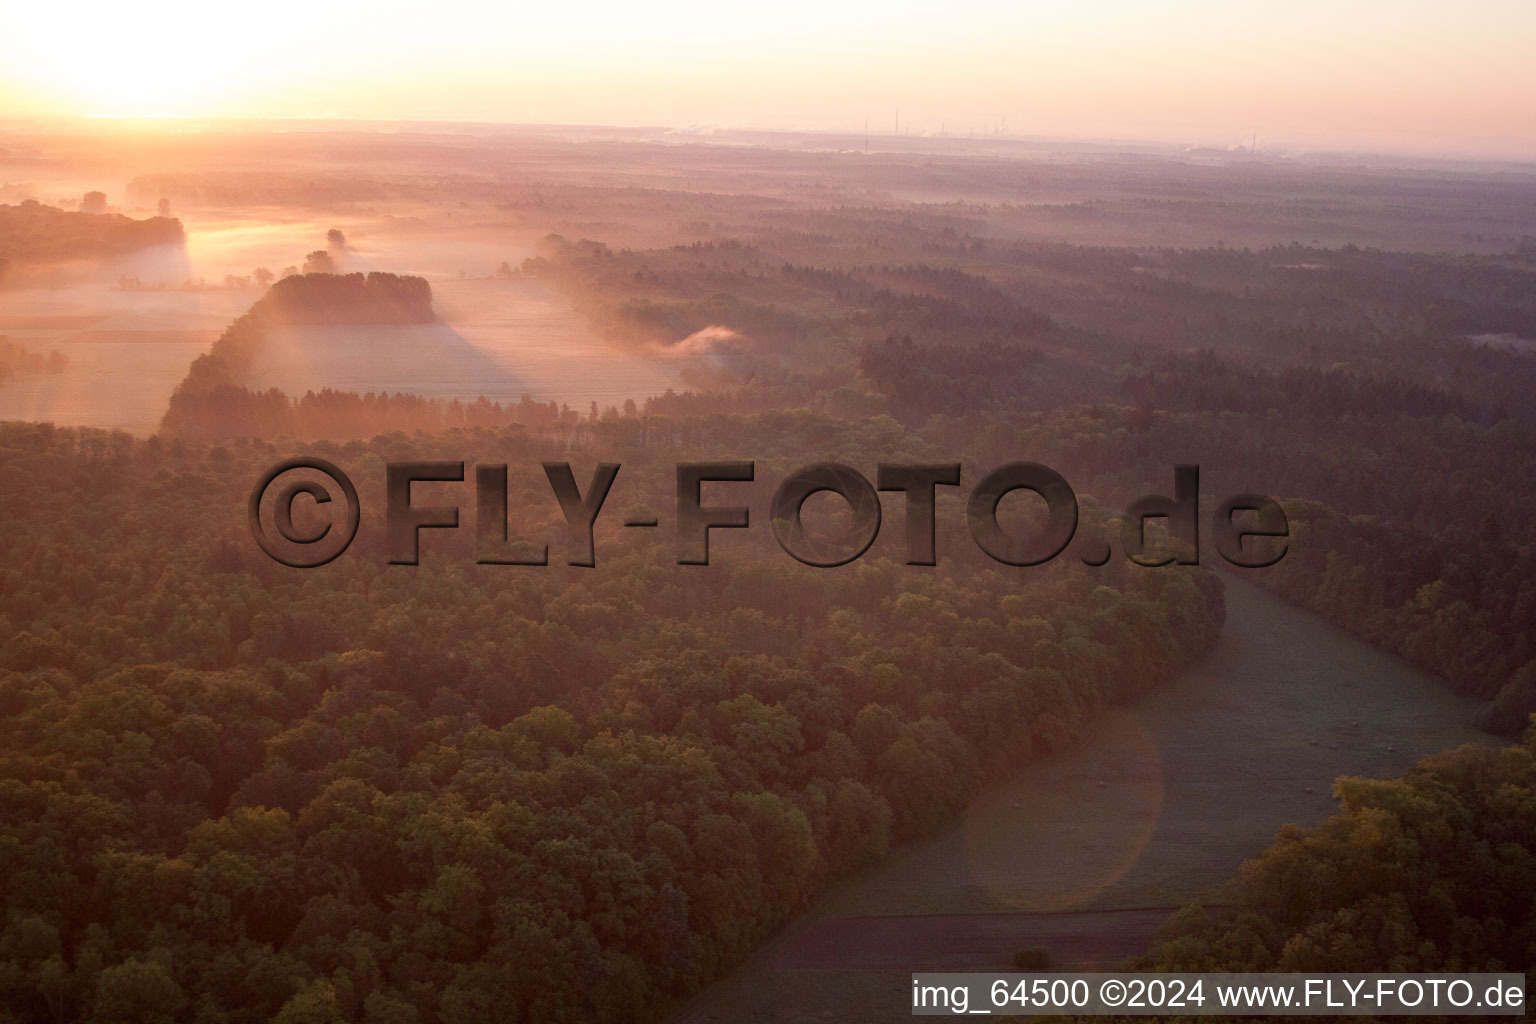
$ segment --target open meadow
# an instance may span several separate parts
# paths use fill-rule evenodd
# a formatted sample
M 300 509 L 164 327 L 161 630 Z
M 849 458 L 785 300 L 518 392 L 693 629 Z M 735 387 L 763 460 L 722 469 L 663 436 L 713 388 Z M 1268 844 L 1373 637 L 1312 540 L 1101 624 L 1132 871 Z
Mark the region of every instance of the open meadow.
M 594 401 L 603 409 L 685 386 L 679 372 L 685 361 L 654 353 L 626 351 L 598 339 L 565 299 L 546 282 L 535 280 L 463 280 L 451 278 L 433 283 L 440 323 L 413 325 L 292 326 L 273 330 L 253 363 L 247 383 L 254 391 L 274 387 L 295 395 L 326 388 L 363 393 L 404 391 L 432 398 L 472 401 L 480 397 L 503 404 L 517 403 L 524 394 L 543 402 L 561 401 L 584 413 Z

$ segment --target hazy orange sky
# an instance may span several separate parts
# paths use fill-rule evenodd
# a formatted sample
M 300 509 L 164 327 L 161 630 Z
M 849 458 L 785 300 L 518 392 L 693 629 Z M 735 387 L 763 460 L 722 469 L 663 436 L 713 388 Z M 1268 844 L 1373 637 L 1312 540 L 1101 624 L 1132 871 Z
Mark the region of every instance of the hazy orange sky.
M 966 134 L 1003 126 L 1009 135 L 1144 138 L 1228 146 L 1257 134 L 1261 143 L 1536 157 L 1536 2 L 1523 0 L 1192 2 L 845 3 L 805 0 L 750 4 L 697 0 L 610 2 L 326 2 L 285 0 L 247 4 L 197 2 L 36 4 L 6 0 L 0 44 L 0 116 L 79 114 L 383 118 L 821 129 L 890 132 L 898 109 L 903 132 Z

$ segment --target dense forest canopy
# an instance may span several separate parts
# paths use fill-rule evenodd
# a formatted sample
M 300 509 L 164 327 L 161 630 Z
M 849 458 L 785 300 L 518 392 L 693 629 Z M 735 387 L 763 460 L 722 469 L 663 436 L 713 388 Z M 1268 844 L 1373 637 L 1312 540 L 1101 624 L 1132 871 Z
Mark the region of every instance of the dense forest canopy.
M 1099 708 L 1154 689 L 1212 644 L 1222 622 L 1220 584 L 1207 570 L 1118 566 L 999 571 L 964 550 L 929 571 L 882 559 L 819 572 L 747 542 L 708 568 L 675 566 L 669 543 L 608 536 L 600 570 L 480 566 L 436 552 L 416 568 L 383 565 L 381 524 L 366 522 L 353 555 L 310 573 L 267 562 L 241 531 L 246 490 L 281 450 L 267 441 L 213 446 L 36 426 L 0 428 L 4 600 L 0 679 L 0 872 L 6 879 L 0 999 L 12 1016 L 207 1021 L 644 1019 L 736 961 L 824 883 L 945 822 L 992 771 L 1072 741 Z M 519 525 L 539 537 L 558 521 L 535 457 L 567 456 L 565 446 L 512 431 L 450 431 L 430 441 L 392 437 L 323 452 L 350 465 L 446 455 L 513 462 L 512 500 L 550 516 Z M 624 447 L 607 438 L 602 453 L 622 457 L 652 507 L 666 507 L 674 451 Z M 809 423 L 828 452 L 924 446 L 921 440 L 828 421 Z M 785 421 L 742 422 L 740 440 L 787 467 L 805 450 Z
M 1475 325 L 1516 329 L 1536 313 L 1536 266 L 1526 246 L 1496 257 L 1437 257 L 1351 248 L 1123 252 L 970 239 L 962 247 L 965 269 L 920 263 L 818 267 L 786 260 L 807 250 L 803 237 L 781 229 L 754 239 L 631 251 L 551 234 L 520 272 L 557 281 L 617 345 L 652 346 L 718 329 L 734 339 L 708 389 L 652 397 L 624 414 L 613 408 L 592 416 L 525 398 L 518 404 L 431 401 L 403 394 L 250 392 L 239 381 L 271 302 L 306 282 L 356 281 L 312 275 L 286 279 L 197 364 L 173 400 L 164 428 L 208 440 L 242 435 L 355 438 L 385 431 L 522 425 L 543 436 L 640 436 L 667 445 L 699 418 L 801 408 L 842 420 L 888 415 L 981 464 L 1007 462 L 1023 450 L 1112 504 L 1167 487 L 1159 468 L 1194 459 L 1242 478 L 1242 488 L 1307 500 L 1298 513 L 1309 539 L 1280 570 L 1254 580 L 1491 701 L 1484 725 L 1513 736 L 1536 707 L 1536 566 L 1529 541 L 1536 474 L 1536 429 L 1525 394 L 1536 385 L 1536 353 L 1477 344 L 1449 332 Z M 1118 329 L 1086 329 L 1073 297 L 1087 268 L 1097 289 L 1124 289 Z M 1156 329 L 1180 347 L 1155 346 L 1123 332 L 1166 308 Z M 1015 284 L 1014 268 L 1026 264 L 1036 271 L 1027 284 Z M 1449 327 L 1443 311 L 1453 306 L 1464 323 Z M 831 238 L 816 245 L 825 260 L 837 247 Z
M 1210 912 L 1192 907 L 1170 921 L 1140 967 L 1168 971 L 1395 972 L 1530 972 L 1536 962 L 1536 732 L 1532 732 L 1524 744 L 1499 750 L 1471 746 L 1425 759 L 1399 779 L 1342 778 L 1334 785 L 1341 812 L 1312 829 L 1287 827 L 1270 850 L 1246 865 L 1224 894 L 1228 906 Z
M 117 256 L 155 245 L 182 245 L 186 239 L 180 221 L 163 217 L 136 220 L 121 214 L 74 212 L 28 200 L 16 205 L 0 204 L 0 279 L 7 262 L 15 266 Z

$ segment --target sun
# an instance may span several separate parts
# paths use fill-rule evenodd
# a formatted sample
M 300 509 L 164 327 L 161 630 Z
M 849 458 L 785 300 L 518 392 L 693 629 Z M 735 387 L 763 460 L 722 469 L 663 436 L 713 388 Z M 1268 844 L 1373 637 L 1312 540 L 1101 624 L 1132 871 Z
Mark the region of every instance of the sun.
M 198 114 L 229 105 L 258 106 L 263 85 L 293 71 L 296 63 L 313 59 L 314 41 L 303 29 L 316 18 L 293 20 L 300 5 L 282 2 L 256 6 L 174 2 L 150 5 L 107 3 L 74 5 L 67 20 L 57 8 L 39 4 L 20 7 L 7 17 L 8 25 L 0 43 L 0 62 L 9 77 L 52 105 L 76 113 L 135 114 L 165 113 Z
M 231 26 L 213 7 L 192 21 L 178 13 L 168 17 L 154 5 L 79 6 L 68 21 L 59 17 L 59 9 L 33 4 L 15 11 L 4 49 L 9 72 L 54 103 L 84 113 L 190 112 L 210 91 L 219 92 L 237 79 L 241 64 L 240 46 L 229 46 Z

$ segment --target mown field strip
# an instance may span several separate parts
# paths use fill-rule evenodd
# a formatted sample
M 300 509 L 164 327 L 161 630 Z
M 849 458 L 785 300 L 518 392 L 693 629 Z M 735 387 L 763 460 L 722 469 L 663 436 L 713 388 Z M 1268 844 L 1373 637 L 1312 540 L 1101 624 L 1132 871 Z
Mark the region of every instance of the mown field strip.
M 1044 945 L 1065 965 L 1113 961 L 1143 949 L 1167 907 L 1214 898 L 1242 861 L 1267 846 L 1283 823 L 1312 823 L 1332 813 L 1331 782 L 1337 775 L 1395 775 L 1429 752 L 1490 739 L 1469 724 L 1475 705 L 1432 677 L 1239 580 L 1227 578 L 1227 627 L 1214 651 L 1171 687 L 1133 706 L 1106 714 L 1086 742 L 1028 766 L 975 800 L 960 821 L 940 835 L 897 851 L 880 864 L 835 888 L 739 970 L 682 1010 L 687 1022 L 808 1020 L 877 1021 L 906 1017 L 907 975 L 918 969 L 963 969 L 961 953 L 979 970 L 1004 966 L 1019 946 Z

